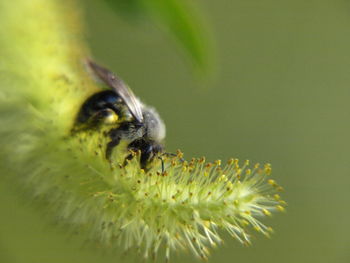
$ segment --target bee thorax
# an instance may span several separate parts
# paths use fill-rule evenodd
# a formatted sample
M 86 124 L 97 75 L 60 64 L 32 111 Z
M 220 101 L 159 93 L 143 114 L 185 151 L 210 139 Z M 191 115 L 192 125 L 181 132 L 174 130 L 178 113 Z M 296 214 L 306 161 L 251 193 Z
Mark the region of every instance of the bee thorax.
M 146 106 L 143 105 L 143 110 L 142 108 L 143 114 L 145 131 L 145 135 L 144 136 L 156 141 L 160 142 L 161 141 L 165 138 L 166 130 L 164 123 L 155 109 L 150 107 Z

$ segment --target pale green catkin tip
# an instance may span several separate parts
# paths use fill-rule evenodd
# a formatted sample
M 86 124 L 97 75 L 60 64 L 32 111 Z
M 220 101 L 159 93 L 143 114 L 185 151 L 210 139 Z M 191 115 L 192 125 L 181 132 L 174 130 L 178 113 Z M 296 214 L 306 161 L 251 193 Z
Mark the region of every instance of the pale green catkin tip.
M 108 247 L 118 246 L 119 250 L 137 248 L 146 259 L 155 255 L 163 248 L 168 259 L 172 250 L 189 249 L 198 257 L 204 259 L 209 255 L 208 247 L 213 247 L 222 242 L 220 232 L 225 231 L 243 244 L 250 244 L 250 230 L 255 230 L 267 236 L 273 231 L 259 220 L 277 211 L 284 211 L 286 204 L 277 193 L 283 189 L 271 177 L 271 164 L 249 166 L 249 161 L 240 162 L 236 159 L 231 159 L 225 164 L 219 160 L 212 163 L 206 162 L 204 157 L 187 161 L 183 161 L 183 154 L 178 150 L 176 157 L 164 157 L 165 173 L 161 172 L 161 161 L 155 161 L 151 170 L 146 172 L 139 168 L 139 153 L 135 154 L 126 166 L 121 165 L 128 152 L 124 151 L 125 145 L 121 144 L 113 154 L 113 165 L 104 159 L 106 138 L 96 131 L 70 135 L 70 130 L 79 107 L 89 94 L 98 89 L 82 64 L 88 53 L 78 37 L 80 29 L 75 1 L 16 0 L 0 2 L 0 17 L 4 34 L 0 34 L 0 145 L 1 174 L 18 174 L 14 180 L 27 183 L 27 190 L 37 197 L 42 197 L 55 214 L 78 230 L 88 233 L 89 237 Z

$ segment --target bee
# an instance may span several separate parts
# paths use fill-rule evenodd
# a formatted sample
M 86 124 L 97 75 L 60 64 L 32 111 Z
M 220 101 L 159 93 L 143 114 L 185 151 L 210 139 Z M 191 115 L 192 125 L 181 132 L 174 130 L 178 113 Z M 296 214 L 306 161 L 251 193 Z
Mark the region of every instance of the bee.
M 135 152 L 140 151 L 140 168 L 147 170 L 154 158 L 161 155 L 164 151 L 163 141 L 165 137 L 166 131 L 164 123 L 155 109 L 144 104 L 136 97 L 132 91 L 116 74 L 92 61 L 88 61 L 87 64 L 94 74 L 111 89 L 98 92 L 87 98 L 81 107 L 77 115 L 74 126 L 73 131 L 96 129 L 111 127 L 105 134 L 109 140 L 106 146 L 105 156 L 107 160 L 112 161 L 111 158 L 114 148 L 118 146 L 123 139 L 128 142 L 127 148 Z M 132 159 L 131 154 L 125 159 Z

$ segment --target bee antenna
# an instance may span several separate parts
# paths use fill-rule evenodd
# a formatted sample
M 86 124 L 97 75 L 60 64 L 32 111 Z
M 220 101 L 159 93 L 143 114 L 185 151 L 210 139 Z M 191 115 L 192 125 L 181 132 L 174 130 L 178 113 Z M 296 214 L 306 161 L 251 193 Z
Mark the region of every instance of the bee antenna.
M 162 152 L 162 157 L 164 155 L 173 157 L 177 157 L 178 155 L 174 153 L 164 152 L 163 154 Z M 179 158 L 181 162 L 184 162 L 185 160 L 183 158 Z
M 164 161 L 162 157 L 161 156 L 157 156 L 159 157 L 157 158 L 161 160 L 162 174 L 164 174 L 165 170 L 164 165 Z
M 165 170 L 164 161 L 162 157 L 163 156 L 168 156 L 177 157 L 178 155 L 173 153 L 165 152 L 163 153 L 159 156 L 158 157 L 159 160 L 161 160 L 162 174 L 164 174 Z M 185 160 L 183 158 L 179 158 L 181 162 L 184 162 Z

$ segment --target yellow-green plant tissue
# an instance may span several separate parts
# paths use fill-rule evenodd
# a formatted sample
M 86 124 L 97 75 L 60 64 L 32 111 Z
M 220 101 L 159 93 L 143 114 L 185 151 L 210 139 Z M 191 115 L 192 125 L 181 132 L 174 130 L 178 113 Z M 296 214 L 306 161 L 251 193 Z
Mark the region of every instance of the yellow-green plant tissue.
M 276 211 L 284 211 L 285 203 L 277 193 L 282 189 L 270 176 L 271 165 L 250 165 L 248 161 L 239 162 L 236 158 L 223 163 L 219 161 L 208 163 L 204 158 L 184 160 L 181 151 L 177 155 L 164 157 L 164 173 L 159 161 L 146 171 L 140 169 L 138 152 L 126 165 L 120 161 L 126 153 L 121 150 L 112 154 L 116 161 L 112 165 L 104 156 L 106 140 L 101 133 L 90 131 L 72 137 L 71 130 L 78 110 L 87 97 L 99 90 L 86 65 L 86 60 L 90 55 L 85 43 L 81 40 L 82 22 L 79 13 L 79 5 L 76 1 L 32 0 L 15 0 L 0 2 L 0 160 L 2 177 L 24 186 L 28 195 L 47 203 L 47 210 L 63 224 L 73 225 L 76 231 L 105 247 L 119 251 L 135 248 L 145 258 L 152 257 L 163 251 L 168 259 L 172 251 L 190 250 L 199 258 L 207 258 L 210 248 L 222 242 L 220 233 L 227 232 L 243 244 L 250 244 L 250 232 L 255 230 L 267 236 L 273 231 L 259 220 Z

